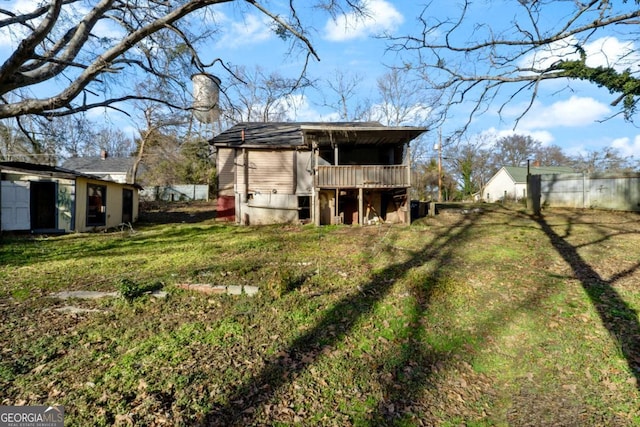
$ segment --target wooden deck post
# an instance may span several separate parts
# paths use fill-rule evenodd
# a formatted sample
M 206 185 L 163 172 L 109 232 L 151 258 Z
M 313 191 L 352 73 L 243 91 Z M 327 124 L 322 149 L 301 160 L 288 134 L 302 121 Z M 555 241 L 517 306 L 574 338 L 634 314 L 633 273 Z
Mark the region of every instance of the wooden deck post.
M 334 221 L 333 219 L 334 224 L 336 222 L 335 217 L 336 219 L 339 215 L 339 197 L 340 189 L 338 188 L 336 188 L 335 193 L 335 202 L 333 215 Z
M 364 225 L 364 217 L 363 213 L 364 207 L 364 194 L 363 189 L 361 186 L 358 190 L 358 217 L 359 225 L 362 226 Z

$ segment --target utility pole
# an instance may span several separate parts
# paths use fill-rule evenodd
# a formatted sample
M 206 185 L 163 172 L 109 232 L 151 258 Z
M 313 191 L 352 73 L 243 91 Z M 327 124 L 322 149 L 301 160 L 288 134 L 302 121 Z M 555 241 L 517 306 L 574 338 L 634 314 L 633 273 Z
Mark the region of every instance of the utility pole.
M 438 150 L 438 202 L 442 202 L 442 132 L 439 128 L 439 137 L 438 142 L 435 148 Z

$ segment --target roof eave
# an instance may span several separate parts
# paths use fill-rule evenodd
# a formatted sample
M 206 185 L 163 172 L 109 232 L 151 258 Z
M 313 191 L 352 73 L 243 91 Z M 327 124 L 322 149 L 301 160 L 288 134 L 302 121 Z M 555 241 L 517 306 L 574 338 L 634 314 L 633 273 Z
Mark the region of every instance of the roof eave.
M 392 127 L 380 125 L 381 126 L 342 126 L 329 124 L 327 125 L 301 125 L 300 128 L 303 131 L 313 130 L 314 131 L 351 131 L 355 132 L 368 131 L 411 131 L 411 130 L 423 132 L 427 131 L 429 129 L 425 127 L 399 126 Z

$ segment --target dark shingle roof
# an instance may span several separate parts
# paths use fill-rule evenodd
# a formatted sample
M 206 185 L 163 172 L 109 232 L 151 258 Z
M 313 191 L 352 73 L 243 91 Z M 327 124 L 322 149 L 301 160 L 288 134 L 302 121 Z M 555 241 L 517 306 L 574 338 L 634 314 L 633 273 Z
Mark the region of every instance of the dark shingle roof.
M 112 157 L 102 158 L 98 156 L 96 157 L 75 157 L 65 160 L 62 166 L 65 168 L 84 172 L 99 173 L 127 173 L 132 167 L 135 161 L 135 157 Z
M 229 147 L 238 146 L 258 148 L 297 148 L 310 147 L 312 142 L 322 145 L 328 145 L 334 142 L 344 143 L 346 142 L 362 144 L 395 144 L 409 142 L 428 129 L 420 127 L 390 127 L 384 126 L 377 122 L 244 122 L 238 124 L 214 137 L 212 143 L 216 146 Z

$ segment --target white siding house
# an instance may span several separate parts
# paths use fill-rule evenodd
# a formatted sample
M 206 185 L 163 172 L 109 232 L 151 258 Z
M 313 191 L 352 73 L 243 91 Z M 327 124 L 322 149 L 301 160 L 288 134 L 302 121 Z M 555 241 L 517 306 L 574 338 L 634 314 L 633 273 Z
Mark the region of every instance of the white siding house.
M 410 169 L 409 143 L 427 130 L 420 127 L 388 127 L 376 122 L 353 122 L 331 123 L 308 122 L 300 123 L 282 123 L 240 123 L 216 136 L 212 141 L 217 151 L 218 190 L 217 199 L 217 218 L 248 225 L 308 221 L 317 225 L 334 224 L 366 224 L 375 221 L 410 223 L 409 207 Z
M 505 166 L 498 170 L 489 180 L 482 191 L 481 198 L 487 202 L 492 202 L 501 201 L 505 199 L 518 201 L 527 197 L 527 167 Z M 566 167 L 529 167 L 531 175 L 567 173 L 573 172 L 573 169 Z

